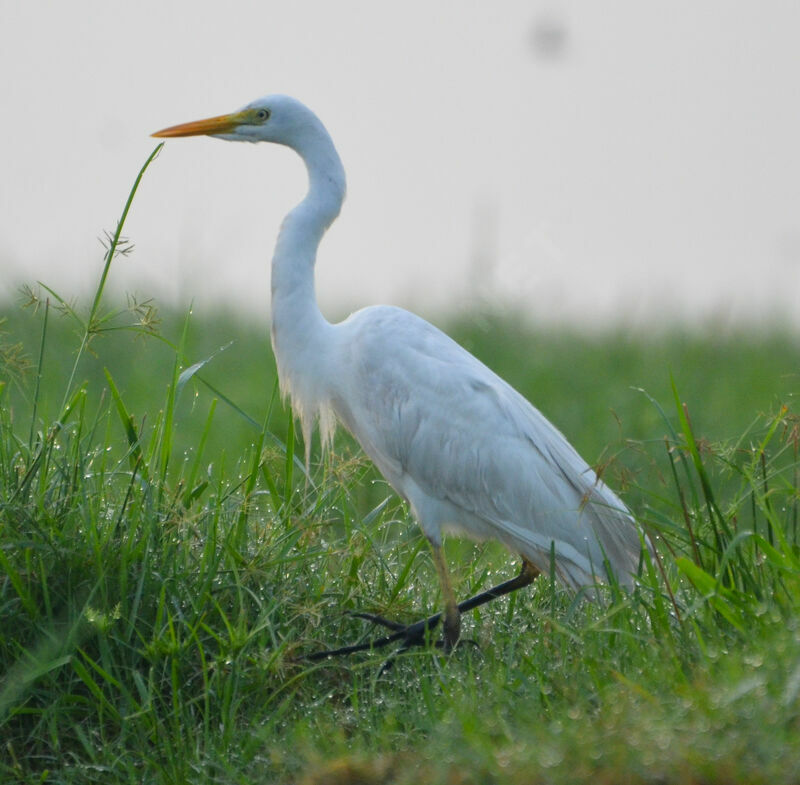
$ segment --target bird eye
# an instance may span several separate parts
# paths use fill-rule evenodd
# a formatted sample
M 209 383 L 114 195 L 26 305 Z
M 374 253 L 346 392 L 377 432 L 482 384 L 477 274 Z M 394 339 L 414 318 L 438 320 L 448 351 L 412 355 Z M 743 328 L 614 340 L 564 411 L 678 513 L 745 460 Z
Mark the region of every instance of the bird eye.
M 265 122 L 269 119 L 270 115 L 270 111 L 266 109 L 261 109 L 256 111 L 255 116 L 256 119 L 261 122 Z

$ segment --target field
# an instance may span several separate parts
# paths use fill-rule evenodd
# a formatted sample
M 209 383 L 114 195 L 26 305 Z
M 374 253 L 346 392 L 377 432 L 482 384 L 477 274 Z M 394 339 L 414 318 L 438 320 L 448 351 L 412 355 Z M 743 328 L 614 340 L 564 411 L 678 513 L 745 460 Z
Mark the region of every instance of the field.
M 658 542 L 658 560 L 644 563 L 639 587 L 631 594 L 605 586 L 601 603 L 581 601 L 543 575 L 534 586 L 467 614 L 463 636 L 471 640 L 445 655 L 432 643 L 393 659 L 387 649 L 312 664 L 303 655 L 368 638 L 374 631 L 347 611 L 367 611 L 410 622 L 439 610 L 439 593 L 429 550 L 409 514 L 345 433 L 338 433 L 333 452 L 321 457 L 315 443 L 308 474 L 291 420 L 279 399 L 265 324 L 248 323 L 222 313 L 155 312 L 149 302 L 105 307 L 104 273 L 94 303 L 70 304 L 41 288 L 27 292 L 28 308 L 9 300 L 1 307 L 0 354 L 0 781 L 32 783 L 545 783 L 797 783 L 800 769 L 800 415 L 800 341 L 787 331 L 676 330 L 576 332 L 541 328 L 520 314 L 470 313 L 444 327 L 540 407 L 621 494 Z M 515 561 L 497 545 L 450 540 L 445 547 L 460 597 L 515 574 Z M 122 249 L 111 242 L 106 270 Z

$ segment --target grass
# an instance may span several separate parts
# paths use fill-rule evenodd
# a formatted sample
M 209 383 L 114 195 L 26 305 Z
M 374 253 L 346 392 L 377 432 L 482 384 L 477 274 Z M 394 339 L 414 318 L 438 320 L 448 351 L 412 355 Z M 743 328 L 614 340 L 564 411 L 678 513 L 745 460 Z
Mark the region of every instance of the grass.
M 290 419 L 278 402 L 265 329 L 224 316 L 157 315 L 149 302 L 105 311 L 105 285 L 115 257 L 126 250 L 122 219 L 110 239 L 97 292 L 86 314 L 53 291 L 30 291 L 27 311 L 7 306 L 0 369 L 0 781 L 32 783 L 570 783 L 583 780 L 613 783 L 797 782 L 800 769 L 800 601 L 798 341 L 789 334 L 552 334 L 515 319 L 477 313 L 452 326 L 452 333 L 541 406 L 624 495 L 659 542 L 660 560 L 644 565 L 641 586 L 630 596 L 608 587 L 603 604 L 580 603 L 544 576 L 535 587 L 467 614 L 464 633 L 476 642 L 445 656 L 432 647 L 409 653 L 383 673 L 384 653 L 310 665 L 302 654 L 367 636 L 365 625 L 341 612 L 359 608 L 413 621 L 440 608 L 435 572 L 414 522 L 348 438 L 340 433 L 332 455 L 314 458 L 307 478 Z M 515 570 L 500 547 L 449 541 L 447 551 L 460 596 L 486 587 Z

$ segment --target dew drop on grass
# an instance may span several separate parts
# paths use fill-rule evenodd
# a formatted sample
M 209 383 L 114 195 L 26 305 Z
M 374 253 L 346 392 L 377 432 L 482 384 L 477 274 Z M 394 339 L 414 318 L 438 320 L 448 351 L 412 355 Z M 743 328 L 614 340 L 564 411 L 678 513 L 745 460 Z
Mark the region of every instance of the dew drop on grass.
M 561 764 L 564 759 L 564 753 L 560 746 L 553 744 L 541 746 L 539 753 L 539 761 L 543 768 L 552 768 Z
M 668 732 L 663 732 L 655 734 L 655 742 L 661 751 L 666 751 L 672 746 L 673 742 L 673 735 Z
M 744 656 L 744 662 L 749 666 L 754 668 L 758 668 L 762 666 L 764 662 L 763 654 L 759 653 L 755 654 Z

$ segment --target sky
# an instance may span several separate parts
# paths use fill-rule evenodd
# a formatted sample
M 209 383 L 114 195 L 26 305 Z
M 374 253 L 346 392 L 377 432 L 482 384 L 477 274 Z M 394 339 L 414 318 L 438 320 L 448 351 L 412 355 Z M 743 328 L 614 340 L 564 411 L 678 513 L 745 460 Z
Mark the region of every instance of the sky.
M 69 3 L 0 1 L 0 296 L 15 297 L 19 284 L 42 281 L 70 299 L 89 296 L 102 268 L 101 235 L 114 226 L 138 170 L 156 143 L 148 134 L 165 126 L 231 111 L 269 92 L 292 94 L 312 107 L 332 133 L 348 174 L 348 195 L 344 210 L 320 248 L 316 288 L 324 312 L 335 319 L 362 305 L 383 302 L 412 307 L 428 315 L 477 305 L 514 308 L 541 322 L 654 326 L 672 322 L 758 325 L 778 319 L 800 326 L 800 114 L 796 95 L 800 66 L 800 3 L 673 0 L 441 2 L 250 2 L 73 0 Z M 110 283 L 116 292 L 202 310 L 221 303 L 258 315 L 268 312 L 269 258 L 281 218 L 305 193 L 305 169 L 287 149 L 198 139 L 170 140 L 145 176 L 125 228 L 136 249 L 112 268 Z

